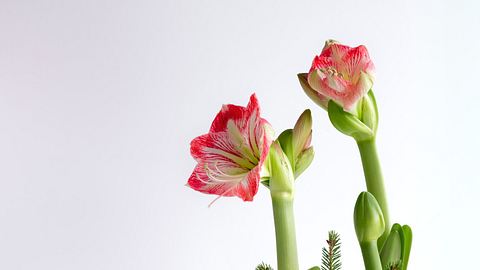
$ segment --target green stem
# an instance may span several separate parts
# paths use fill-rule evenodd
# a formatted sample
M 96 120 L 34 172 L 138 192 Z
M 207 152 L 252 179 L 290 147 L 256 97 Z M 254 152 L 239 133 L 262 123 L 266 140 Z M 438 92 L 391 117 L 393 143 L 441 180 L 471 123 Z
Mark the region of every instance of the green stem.
M 376 241 L 372 241 L 368 242 L 360 243 L 363 258 L 365 267 L 366 270 L 382 270 L 382 267 Z
M 297 253 L 296 238 L 293 205 L 293 195 L 288 193 L 271 193 L 276 237 L 277 261 L 278 270 L 297 270 L 299 269 Z
M 381 249 L 388 236 L 391 227 L 390 222 L 387 200 L 384 183 L 379 160 L 376 148 L 375 140 L 374 138 L 369 140 L 359 141 L 357 142 L 361 157 L 365 178 L 367 189 L 376 199 L 381 207 L 384 218 L 385 224 L 385 231 L 382 236 L 378 240 L 378 248 Z

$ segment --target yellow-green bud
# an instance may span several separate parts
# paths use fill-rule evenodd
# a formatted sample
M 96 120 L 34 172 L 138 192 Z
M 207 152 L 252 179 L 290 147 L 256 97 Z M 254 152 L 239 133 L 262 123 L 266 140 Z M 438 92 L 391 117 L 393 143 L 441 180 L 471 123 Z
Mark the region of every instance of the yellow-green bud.
M 383 214 L 379 205 L 377 201 L 373 195 L 368 192 L 362 192 L 358 197 L 355 205 L 354 212 L 354 222 L 357 238 L 360 243 L 375 241 L 384 233 L 385 229 L 385 224 Z
M 312 122 L 311 111 L 307 109 L 300 116 L 293 129 L 288 129 L 281 133 L 278 139 L 282 149 L 290 162 L 295 178 L 296 178 L 309 167 L 314 157 L 314 151 L 312 146 L 310 146 L 312 137 Z

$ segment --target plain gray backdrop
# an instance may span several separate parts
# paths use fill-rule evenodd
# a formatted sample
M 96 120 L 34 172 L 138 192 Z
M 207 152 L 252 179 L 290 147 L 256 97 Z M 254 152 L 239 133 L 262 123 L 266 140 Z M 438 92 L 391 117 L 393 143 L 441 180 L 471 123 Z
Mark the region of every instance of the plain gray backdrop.
M 245 203 L 237 198 L 222 198 L 210 208 L 206 207 L 215 197 L 195 192 L 184 186 L 195 164 L 189 153 L 190 140 L 208 131 L 211 122 L 223 103 L 246 105 L 250 93 L 257 92 L 264 117 L 270 121 L 277 133 L 292 126 L 304 108 L 312 108 L 314 123 L 313 143 L 317 156 L 309 169 L 298 179 L 295 206 L 301 269 L 321 263 L 321 252 L 328 230 L 335 229 L 342 235 L 344 269 L 364 269 L 352 222 L 353 206 L 358 193 L 365 189 L 359 156 L 354 141 L 336 131 L 331 125 L 325 112 L 308 99 L 299 85 L 295 74 L 308 71 L 314 55 L 319 53 L 325 40 L 332 38 L 350 45 L 366 44 L 377 69 L 374 89 L 380 111 L 378 146 L 388 192 L 393 221 L 410 224 L 415 232 L 409 269 L 473 269 L 477 263 L 480 219 L 476 209 L 479 202 L 479 121 L 480 3 L 472 1 L 132 1 L 87 0 L 83 1 L 18 1 L 0 0 L 0 270 L 31 270 L 215 269 L 252 270 L 260 261 L 276 264 L 272 213 L 268 191 L 262 186 L 253 203 Z

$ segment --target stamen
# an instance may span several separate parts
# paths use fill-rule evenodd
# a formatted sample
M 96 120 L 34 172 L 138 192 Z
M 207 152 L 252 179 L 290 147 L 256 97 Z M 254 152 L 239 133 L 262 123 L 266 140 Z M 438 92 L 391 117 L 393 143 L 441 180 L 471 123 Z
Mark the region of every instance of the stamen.
M 211 181 L 211 182 L 216 183 L 224 184 L 225 183 L 229 183 L 236 182 L 231 179 L 235 179 L 237 178 L 225 179 L 216 178 L 220 175 L 216 175 L 212 174 L 212 171 L 207 168 L 209 167 L 205 168 L 205 171 L 208 177 Z
M 221 175 L 229 177 L 233 177 L 233 175 L 232 174 L 228 174 L 223 171 L 217 166 L 218 162 L 217 160 L 213 165 L 214 167 L 216 172 Z M 237 174 L 238 175 L 242 175 L 248 173 L 246 170 L 245 172 Z
M 252 163 L 248 160 L 238 156 L 224 151 L 219 149 L 213 148 L 207 148 L 209 147 L 205 148 L 205 151 L 210 152 L 214 154 L 220 155 L 231 160 L 242 167 L 249 170 L 253 169 L 256 165 L 257 164 Z
M 236 185 L 235 185 L 231 187 L 225 191 L 212 201 L 208 206 L 208 207 L 212 207 L 210 206 L 214 204 L 212 203 L 214 203 L 219 199 L 229 192 L 233 189 L 236 188 Z

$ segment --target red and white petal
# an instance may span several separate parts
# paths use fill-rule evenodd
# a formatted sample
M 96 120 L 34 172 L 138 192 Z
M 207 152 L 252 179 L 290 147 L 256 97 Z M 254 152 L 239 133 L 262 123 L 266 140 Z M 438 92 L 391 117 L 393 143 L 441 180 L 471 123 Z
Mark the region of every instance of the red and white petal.
M 308 77 L 308 82 L 311 87 L 322 95 L 335 100 L 340 99 L 348 89 L 348 81 L 339 76 L 335 75 L 327 74 L 318 69 L 311 72 Z
M 240 120 L 244 118 L 245 111 L 245 107 L 229 104 L 227 104 L 222 106 L 221 110 L 218 112 L 211 125 L 209 133 L 210 132 L 222 132 L 226 131 L 227 127 L 228 120 L 232 119 L 235 120 Z
M 259 166 L 261 167 L 267 156 L 271 145 L 274 138 L 274 135 L 273 128 L 267 120 L 263 119 L 261 119 L 255 131 L 260 153 L 260 161 Z
M 219 176 L 212 177 L 212 174 L 207 171 L 205 164 L 199 163 L 194 170 L 188 181 L 188 186 L 195 190 L 208 194 L 215 194 L 221 196 L 236 196 L 241 198 L 245 201 L 252 201 L 254 196 L 257 192 L 260 178 L 258 166 L 248 172 L 237 174 L 222 178 Z
M 261 167 L 257 165 L 257 167 L 250 171 L 247 175 L 242 182 L 240 182 L 235 191 L 235 196 L 237 196 L 241 198 L 245 201 L 252 201 L 254 196 L 255 196 L 258 191 L 258 189 L 260 178 L 260 171 Z
M 325 46 L 320 55 L 322 57 L 328 57 L 332 59 L 332 60 L 336 62 L 340 60 L 344 57 L 344 55 L 348 53 L 351 48 L 351 47 L 337 43 L 332 43 L 329 45 Z
M 373 76 L 374 66 L 370 58 L 366 47 L 362 45 L 351 49 L 343 58 L 341 62 L 343 64 L 341 68 L 341 72 L 348 75 L 352 84 L 356 84 L 360 78 L 361 71 L 367 73 Z
M 343 102 L 344 102 L 344 109 L 351 112 L 355 109 L 356 105 L 361 98 L 372 88 L 373 84 L 373 79 L 370 75 L 363 72 L 361 72 L 360 77 L 360 78 L 357 83 L 357 84 L 351 86 L 351 89 L 349 89 L 349 93 L 345 98 Z
M 253 164 L 258 164 L 258 151 L 255 152 L 250 141 L 248 128 L 246 129 L 240 130 L 238 126 L 235 124 L 234 120 L 229 120 L 227 127 L 227 132 L 229 136 L 229 139 L 236 148 L 236 150 L 240 153 L 242 157 L 248 161 Z
M 309 72 L 310 73 L 315 70 L 326 69 L 330 68 L 335 66 L 335 64 L 331 58 L 329 57 L 320 56 L 316 56 L 312 62 L 312 65 Z
M 220 132 L 218 133 L 209 133 L 195 138 L 191 143 L 191 155 L 200 163 L 216 163 L 220 162 L 231 165 L 231 167 L 238 166 L 247 169 L 253 169 L 256 165 L 247 159 L 237 150 L 237 146 L 232 141 L 230 135 L 226 132 Z
M 223 105 L 221 110 L 216 116 L 210 128 L 210 132 L 219 132 L 226 131 L 227 127 L 228 120 L 234 120 L 236 124 L 240 129 L 244 129 L 247 121 L 252 114 L 256 114 L 256 117 L 259 117 L 260 110 L 259 106 L 258 101 L 255 94 L 252 94 L 248 103 L 247 107 L 245 107 L 229 104 Z

